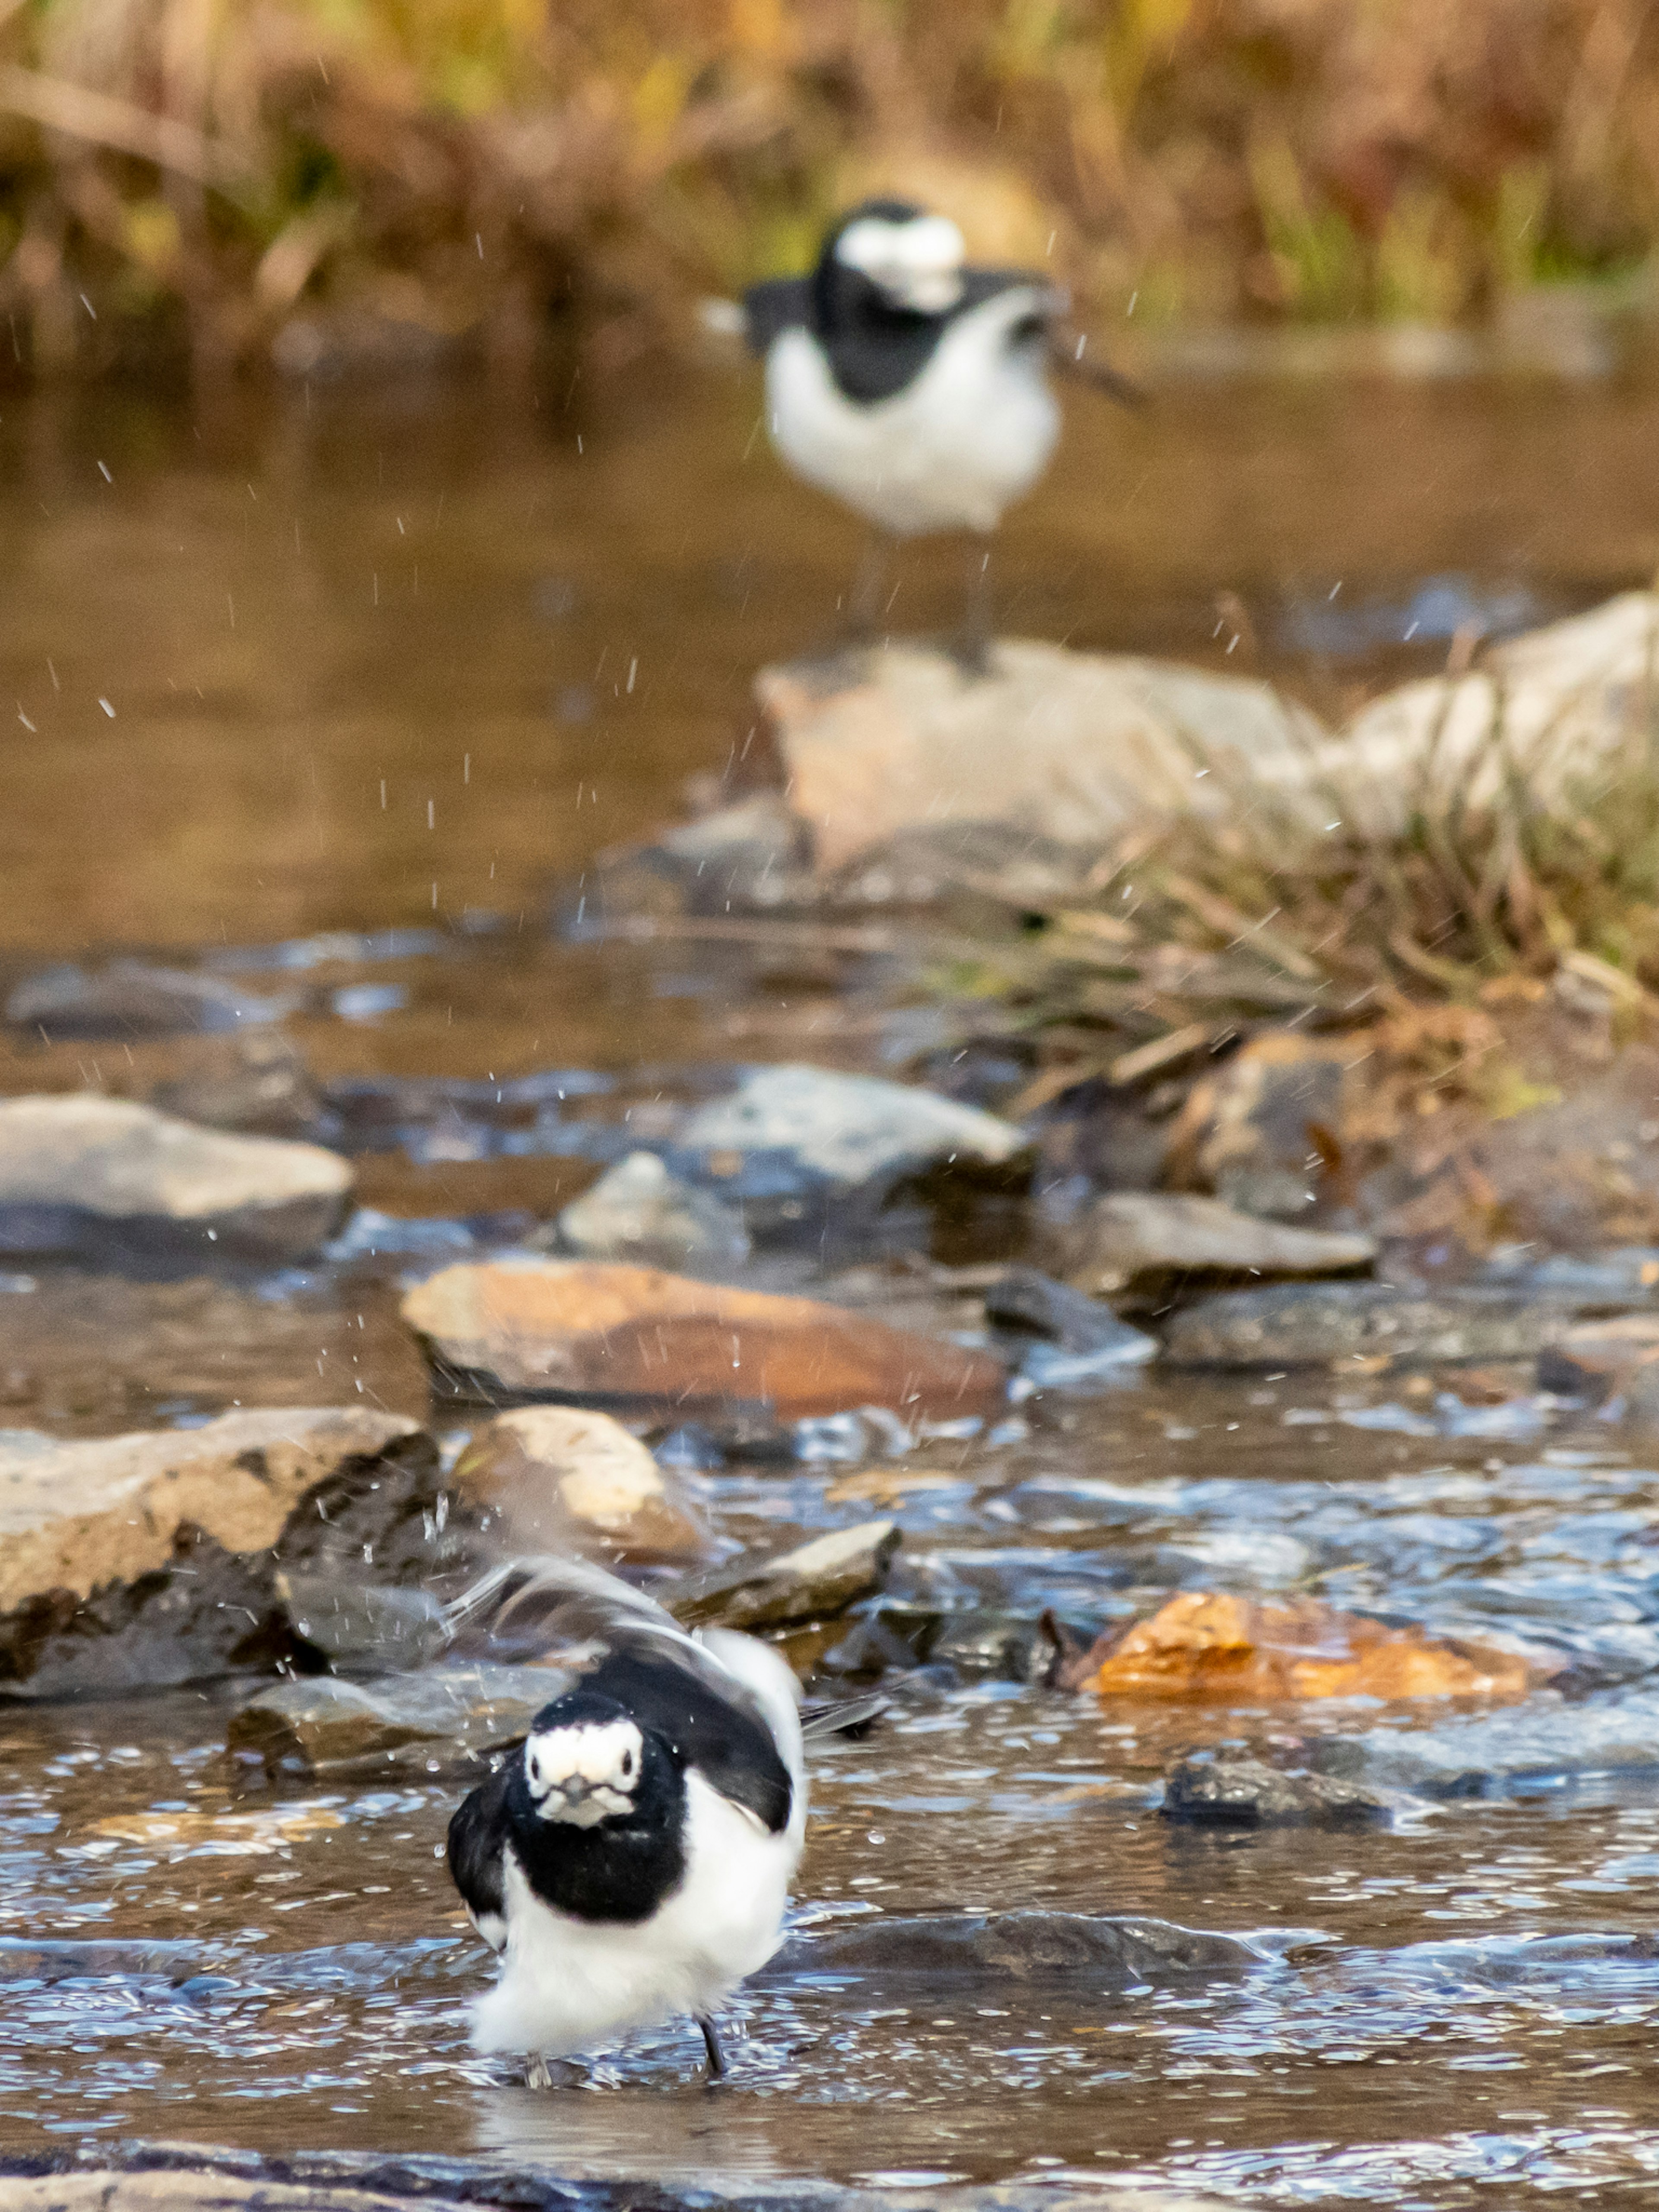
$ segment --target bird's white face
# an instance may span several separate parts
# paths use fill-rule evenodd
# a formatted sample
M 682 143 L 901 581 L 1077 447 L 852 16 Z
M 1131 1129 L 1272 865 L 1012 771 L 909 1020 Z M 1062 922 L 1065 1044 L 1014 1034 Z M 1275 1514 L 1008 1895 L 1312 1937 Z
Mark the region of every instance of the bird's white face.
M 631 1811 L 641 1770 L 643 1747 L 640 1729 L 630 1721 L 620 1721 L 560 1727 L 529 1736 L 524 1750 L 524 1768 L 527 1788 L 539 1817 L 586 1827 Z
M 965 243 L 957 224 L 939 216 L 921 216 L 899 222 L 869 215 L 848 226 L 835 247 L 836 259 L 868 278 L 896 306 L 929 314 L 945 313 L 957 306 L 962 296 Z

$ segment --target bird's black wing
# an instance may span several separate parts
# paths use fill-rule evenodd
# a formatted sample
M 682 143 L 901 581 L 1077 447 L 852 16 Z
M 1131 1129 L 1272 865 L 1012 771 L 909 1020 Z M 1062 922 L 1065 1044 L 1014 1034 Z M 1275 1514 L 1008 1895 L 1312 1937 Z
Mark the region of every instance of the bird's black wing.
M 676 1746 L 689 1767 L 695 1768 L 719 1794 L 752 1814 L 773 1834 L 781 1833 L 789 1822 L 794 1786 L 772 1732 L 736 1682 L 716 1688 L 674 1662 L 623 1651 L 605 1661 L 584 1686 L 597 1693 L 613 1698 L 641 1723 Z
M 447 1860 L 452 1880 L 487 1942 L 500 1948 L 485 1923 L 503 1921 L 505 1906 L 502 1851 L 506 1825 L 505 1796 L 513 1766 L 509 1759 L 467 1796 L 451 1819 L 447 1834 Z
M 770 280 L 749 289 L 743 296 L 746 343 L 755 354 L 763 356 L 778 336 L 789 328 L 809 326 L 811 316 L 811 289 L 809 278 L 795 277 Z

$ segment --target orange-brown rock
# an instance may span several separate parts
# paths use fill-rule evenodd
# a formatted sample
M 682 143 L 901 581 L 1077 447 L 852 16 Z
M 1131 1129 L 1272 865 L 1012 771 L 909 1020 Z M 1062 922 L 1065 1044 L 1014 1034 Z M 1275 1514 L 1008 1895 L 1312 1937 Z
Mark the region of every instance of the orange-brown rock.
M 1535 1670 L 1516 1655 L 1463 1643 L 1431 1639 L 1415 1629 L 1395 1629 L 1307 1598 L 1267 1602 L 1224 1594 L 1186 1591 L 1171 1597 L 1152 1616 L 1103 1636 L 1091 1650 L 1066 1662 L 1060 1678 L 1063 1686 L 1093 1690 L 1102 1695 L 1172 1698 L 1243 1704 L 1364 1695 L 1387 1700 L 1455 1696 L 1517 1697 L 1536 1680 Z
M 991 1358 L 818 1302 L 715 1286 L 652 1269 L 620 1265 L 549 1261 L 535 1263 L 459 1265 L 435 1274 L 404 1297 L 403 1316 L 422 1338 L 441 1389 L 494 1401 L 540 1398 L 676 1410 L 688 1419 L 740 1407 L 762 1407 L 784 1421 L 877 1405 L 913 1419 L 988 1415 L 1002 1400 L 1005 1370 Z

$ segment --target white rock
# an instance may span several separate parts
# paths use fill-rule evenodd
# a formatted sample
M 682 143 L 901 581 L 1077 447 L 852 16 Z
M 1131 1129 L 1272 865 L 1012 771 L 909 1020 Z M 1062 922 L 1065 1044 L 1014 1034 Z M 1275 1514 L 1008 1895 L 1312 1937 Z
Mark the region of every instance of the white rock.
M 736 1092 L 694 1110 L 676 1134 L 680 1148 L 739 1153 L 774 1148 L 792 1153 L 804 1169 L 847 1189 L 950 1159 L 997 1165 L 1023 1151 L 1029 1141 L 1019 1129 L 988 1114 L 921 1089 L 795 1063 L 750 1070 Z

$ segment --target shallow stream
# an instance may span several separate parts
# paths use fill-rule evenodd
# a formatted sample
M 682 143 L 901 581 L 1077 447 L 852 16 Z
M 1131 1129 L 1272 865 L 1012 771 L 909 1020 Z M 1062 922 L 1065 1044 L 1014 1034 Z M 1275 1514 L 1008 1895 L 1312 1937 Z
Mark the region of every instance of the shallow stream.
M 1223 1381 L 1141 1375 L 1091 1398 L 1045 1394 L 988 1435 L 926 1443 L 898 1464 L 688 1475 L 732 1548 L 890 1511 L 906 1534 L 890 1596 L 1104 1623 L 1181 1586 L 1317 1594 L 1442 1632 L 1510 1641 L 1566 1669 L 1514 1723 L 1541 1732 L 1474 1795 L 1419 1794 L 1379 1832 L 1218 1835 L 1175 1828 L 1157 1810 L 1164 1769 L 1184 1748 L 1237 1739 L 1300 1758 L 1323 1740 L 1457 1728 L 1458 1716 L 1348 1704 L 1246 1712 L 1103 1701 L 933 1668 L 888 1680 L 894 1710 L 870 1736 L 818 1753 L 801 1916 L 1035 1905 L 1146 1914 L 1253 1938 L 1261 1963 L 1239 1977 L 1113 1996 L 943 1988 L 890 2001 L 819 1980 L 757 1984 L 738 2002 L 735 2079 L 706 2094 L 695 2037 L 669 2030 L 577 2066 L 541 2097 L 466 2051 L 460 2007 L 485 1971 L 438 1859 L 453 1785 L 235 1794 L 220 1755 L 229 1691 L 0 1711 L 0 2148 L 153 2138 L 532 2157 L 569 2172 L 1139 2185 L 1248 2203 L 1457 2205 L 1657 2188 L 1659 1763 L 1564 1753 L 1560 1713 L 1640 1708 L 1659 1663 L 1659 1478 L 1603 1426 L 1537 1399 L 1522 1370 Z M 505 402 L 469 387 L 230 393 L 198 406 L 94 396 L 0 409 L 0 701 L 15 707 L 0 772 L 0 981 L 105 952 L 161 954 L 292 1000 L 283 1028 L 319 1082 L 571 1072 L 570 1099 L 612 1122 L 735 1061 L 794 1058 L 950 1082 L 952 1056 L 901 956 L 792 958 L 744 944 L 574 942 L 559 928 L 593 853 L 680 811 L 682 781 L 743 746 L 753 668 L 832 635 L 856 540 L 783 481 L 757 439 L 753 384 L 715 373 L 692 383 Z M 1642 389 L 1456 386 L 1179 388 L 1134 422 L 1075 402 L 1063 461 L 997 555 L 1004 629 L 1259 668 L 1333 711 L 1370 684 L 1437 665 L 1460 623 L 1516 628 L 1647 578 L 1659 556 L 1659 398 Z M 398 1266 L 341 1257 L 307 1271 L 155 1280 L 46 1269 L 0 1278 L 0 1419 L 67 1436 L 199 1419 L 234 1405 L 368 1401 L 426 1418 L 425 1375 L 396 1317 Z M 395 1091 L 398 1136 L 362 1157 L 362 1204 L 490 1236 L 556 1209 L 595 1170 L 556 1140 L 505 1144 L 488 1115 L 417 1114 Z M 199 1073 L 207 1040 L 112 1037 L 45 1044 L 14 1030 L 0 1043 L 0 1089 L 153 1088 Z M 944 550 L 901 571 L 894 628 L 949 627 L 959 562 Z M 48 1936 L 134 1947 L 43 1973 L 14 1947 Z M 972 1309 L 916 1275 L 903 1316 L 971 1327 Z

